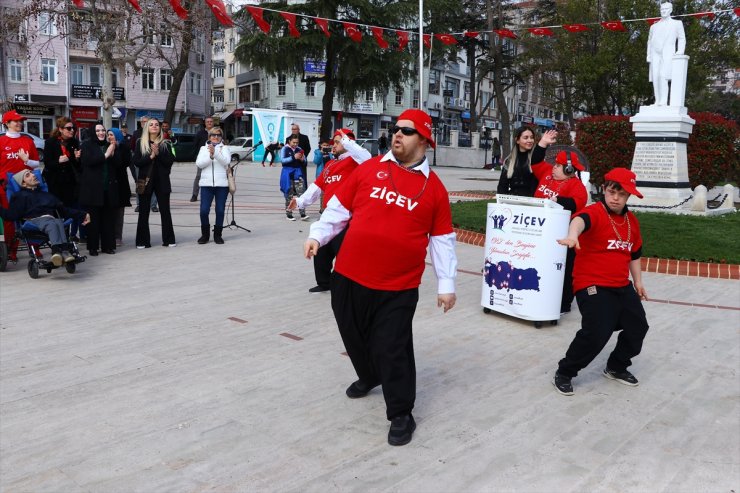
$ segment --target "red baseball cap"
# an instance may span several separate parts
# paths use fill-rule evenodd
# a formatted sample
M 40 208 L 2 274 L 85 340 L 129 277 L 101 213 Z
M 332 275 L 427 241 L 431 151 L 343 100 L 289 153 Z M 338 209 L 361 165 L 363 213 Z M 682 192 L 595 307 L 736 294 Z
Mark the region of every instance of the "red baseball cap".
M 6 124 L 12 121 L 21 121 L 26 120 L 26 117 L 25 117 L 21 115 L 15 110 L 12 110 L 8 111 L 3 114 L 2 123 Z
M 568 162 L 568 155 L 567 151 L 560 151 L 556 156 L 556 164 L 562 165 L 563 167 L 567 166 Z M 570 161 L 572 165 L 576 170 L 583 171 L 586 169 L 580 162 L 578 157 L 576 153 L 571 152 L 570 155 L 571 158 Z
M 340 132 L 344 133 L 346 136 L 352 140 L 356 140 L 355 136 L 352 130 L 347 128 L 341 128 L 334 132 L 333 136 L 332 137 L 332 141 L 335 137 L 340 136 L 341 138 L 341 136 Z
M 636 187 L 636 175 L 630 170 L 621 167 L 617 167 L 608 172 L 603 178 L 607 181 L 613 181 L 619 183 L 625 191 L 640 198 L 643 198 L 643 196 Z
M 430 115 L 423 111 L 418 109 L 407 109 L 400 114 L 397 120 L 410 120 L 415 124 L 415 128 L 421 136 L 428 141 L 432 148 L 436 148 L 436 145 L 432 136 L 432 121 Z

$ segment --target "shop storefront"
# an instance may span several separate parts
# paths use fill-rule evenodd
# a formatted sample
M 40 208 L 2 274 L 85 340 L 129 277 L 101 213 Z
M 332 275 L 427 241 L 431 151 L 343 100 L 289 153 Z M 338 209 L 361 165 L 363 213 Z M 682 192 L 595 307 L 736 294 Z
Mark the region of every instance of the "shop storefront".
M 24 131 L 33 135 L 46 139 L 54 127 L 55 119 L 57 112 L 55 106 L 30 103 L 20 103 L 16 102 L 13 107 L 17 112 L 27 118 L 24 122 Z
M 81 106 L 72 106 L 70 118 L 77 128 L 78 136 L 82 141 L 89 133 L 89 129 L 94 127 L 96 123 L 100 120 L 100 111 L 99 107 Z

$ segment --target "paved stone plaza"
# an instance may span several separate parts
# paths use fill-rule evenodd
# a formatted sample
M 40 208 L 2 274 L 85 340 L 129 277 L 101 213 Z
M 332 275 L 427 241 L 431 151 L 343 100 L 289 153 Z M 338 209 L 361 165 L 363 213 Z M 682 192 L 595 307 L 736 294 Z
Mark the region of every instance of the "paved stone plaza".
M 330 312 L 330 295 L 307 293 L 314 284 L 312 264 L 301 256 L 309 223 L 286 221 L 277 182 L 280 169 L 242 164 L 237 173 L 236 221 L 253 231 L 225 230 L 225 245 L 199 245 L 198 204 L 188 202 L 195 166 L 180 163 L 173 168 L 173 214 L 178 247 L 160 248 L 159 215 L 152 214 L 152 249 L 133 248 L 136 214 L 127 208 L 124 245 L 115 256 L 89 257 L 72 276 L 60 269 L 32 281 L 25 270 L 26 258 L 0 275 L 0 492 L 315 492 L 338 491 L 468 492 L 740 492 L 740 282 L 645 273 L 650 301 L 645 304 L 651 329 L 631 369 L 642 383 L 634 389 L 601 377 L 608 350 L 574 380 L 575 397 L 557 394 L 549 380 L 580 322 L 577 310 L 563 317 L 557 327 L 534 328 L 530 323 L 483 312 L 479 305 L 483 248 L 459 243 L 458 304 L 446 315 L 436 307 L 436 282 L 430 267 L 424 276 L 415 322 L 418 393 L 414 415 L 419 426 L 410 445 L 389 447 L 383 399 L 378 388 L 365 399 L 348 400 L 343 391 L 355 378 Z M 449 191 L 495 189 L 496 171 L 437 168 Z M 308 210 L 315 221 L 318 208 Z

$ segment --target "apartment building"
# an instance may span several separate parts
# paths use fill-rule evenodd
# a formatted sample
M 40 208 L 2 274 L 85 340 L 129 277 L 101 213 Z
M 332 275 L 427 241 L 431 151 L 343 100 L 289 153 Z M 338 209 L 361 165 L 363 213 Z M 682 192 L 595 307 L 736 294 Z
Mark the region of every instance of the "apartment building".
M 75 16 L 69 16 L 67 9 L 74 9 L 71 3 L 64 2 L 56 9 L 27 18 L 21 27 L 18 39 L 5 39 L 0 52 L 0 98 L 8 109 L 12 107 L 29 119 L 25 122 L 27 132 L 46 138 L 53 128 L 55 116 L 70 116 L 80 129 L 91 126 L 103 116 L 101 94 L 106 67 L 98 54 L 98 41 L 85 23 L 90 22 L 89 13 L 83 9 L 75 10 Z M 146 35 L 141 25 L 131 28 L 140 35 L 126 48 L 131 51 L 114 56 L 114 64 L 110 74 L 115 101 L 113 105 L 113 126 L 117 127 L 125 121 L 132 130 L 142 115 L 163 118 L 166 104 L 172 85 L 173 73 L 171 61 L 175 60 L 179 41 L 175 32 Z M 189 59 L 189 67 L 179 92 L 171 125 L 176 131 L 187 132 L 197 129 L 205 115 L 210 114 L 211 72 L 210 32 L 196 32 Z M 146 43 L 137 60 L 140 71 L 135 72 L 130 64 L 116 63 L 116 59 L 132 52 Z M 4 9 L 19 8 L 22 2 L 8 0 Z M 137 15 L 130 15 L 123 22 L 137 22 Z

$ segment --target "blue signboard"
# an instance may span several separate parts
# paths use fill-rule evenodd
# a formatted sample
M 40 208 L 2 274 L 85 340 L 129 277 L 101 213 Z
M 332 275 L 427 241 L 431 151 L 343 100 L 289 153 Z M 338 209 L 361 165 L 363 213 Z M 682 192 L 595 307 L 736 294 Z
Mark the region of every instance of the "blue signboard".
M 304 59 L 304 73 L 307 75 L 313 75 L 322 76 L 325 74 L 326 66 L 326 62 L 322 60 Z

